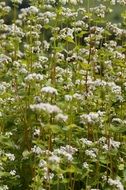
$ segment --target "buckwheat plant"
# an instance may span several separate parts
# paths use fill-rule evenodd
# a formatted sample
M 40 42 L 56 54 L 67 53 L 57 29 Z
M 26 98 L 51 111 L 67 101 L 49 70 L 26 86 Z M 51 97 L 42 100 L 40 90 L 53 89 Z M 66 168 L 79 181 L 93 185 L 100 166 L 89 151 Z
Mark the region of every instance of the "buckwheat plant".
M 126 0 L 100 0 L 94 1 L 89 0 L 85 1 L 81 0 L 30 0 L 28 8 L 20 8 L 23 0 L 11 0 L 11 7 L 7 6 L 4 0 L 0 2 L 0 112 L 0 190 L 126 190 L 126 78 Z M 116 6 L 121 8 L 120 21 L 115 23 L 110 19 L 112 13 Z M 12 15 L 11 22 L 7 21 L 10 15 Z

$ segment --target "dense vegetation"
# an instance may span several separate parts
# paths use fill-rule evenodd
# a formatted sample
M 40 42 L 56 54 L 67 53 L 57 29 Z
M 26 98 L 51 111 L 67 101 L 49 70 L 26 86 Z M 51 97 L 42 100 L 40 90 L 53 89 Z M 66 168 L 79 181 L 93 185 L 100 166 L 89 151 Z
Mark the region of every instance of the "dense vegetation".
M 121 0 L 88 1 L 78 0 L 30 0 L 28 7 L 22 8 L 22 0 L 11 0 L 10 6 L 4 2 L 0 2 L 0 110 L 0 190 L 122 190 L 126 189 L 126 79 L 126 0 Z M 117 23 L 111 23 L 109 19 L 116 5 L 125 9 L 120 15 L 121 20 Z M 10 15 L 12 15 L 12 19 L 8 20 Z

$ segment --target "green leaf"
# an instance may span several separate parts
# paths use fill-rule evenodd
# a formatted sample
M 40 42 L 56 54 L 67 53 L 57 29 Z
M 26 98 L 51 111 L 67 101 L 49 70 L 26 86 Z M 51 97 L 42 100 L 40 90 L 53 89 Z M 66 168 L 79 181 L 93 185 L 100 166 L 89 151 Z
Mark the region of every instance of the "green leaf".
M 46 29 L 51 29 L 53 27 L 47 24 L 45 24 L 44 27 Z
M 82 37 L 84 36 L 82 35 L 89 33 L 86 31 L 82 31 L 76 35 L 81 38 Z
M 89 70 L 91 67 L 91 65 L 87 63 L 84 63 L 80 62 L 81 67 L 85 70 Z
M 48 125 L 47 127 L 51 130 L 53 134 L 55 134 L 59 133 L 61 129 L 60 126 L 56 125 Z
M 74 40 L 69 36 L 68 36 L 64 39 L 68 42 L 73 43 L 75 44 Z
M 77 172 L 75 171 L 77 170 L 75 166 L 71 166 L 65 170 L 67 171 L 65 172 L 73 173 Z
M 100 163 L 105 164 L 107 164 L 108 163 L 108 159 L 107 161 L 106 156 L 100 156 L 99 161 L 100 159 Z
M 1 177 L 5 177 L 9 176 L 9 173 L 7 172 L 0 171 L 0 179 Z
M 0 137 L 0 145 L 3 145 L 9 147 L 13 147 L 13 143 L 12 142 L 9 138 L 2 135 Z

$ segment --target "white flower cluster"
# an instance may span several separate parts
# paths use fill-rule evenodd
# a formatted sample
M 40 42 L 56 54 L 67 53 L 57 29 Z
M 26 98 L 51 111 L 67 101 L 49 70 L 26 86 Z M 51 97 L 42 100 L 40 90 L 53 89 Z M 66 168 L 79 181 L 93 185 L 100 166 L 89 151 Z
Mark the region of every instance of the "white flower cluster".
M 85 145 L 90 146 L 94 143 L 92 141 L 87 139 L 88 138 L 81 138 L 80 141 Z
M 73 153 L 74 155 L 77 151 L 77 149 L 72 147 L 73 146 L 67 145 L 65 147 L 61 146 L 60 149 L 56 149 L 54 150 L 54 154 L 63 155 L 68 161 L 72 161 L 73 159 Z
M 97 156 L 95 151 L 93 150 L 87 150 L 86 149 L 85 154 L 91 158 L 96 158 Z
M 47 162 L 44 160 L 40 160 L 39 165 L 40 169 L 42 167 L 43 169 L 46 165 L 47 167 Z
M 61 159 L 60 157 L 56 155 L 53 155 L 48 158 L 49 162 L 56 164 L 59 164 Z
M 94 81 L 90 81 L 89 84 L 93 85 L 91 86 L 99 87 L 100 86 L 105 87 L 109 87 L 114 94 L 117 95 L 121 95 L 121 92 L 122 90 L 120 86 L 115 84 L 115 82 L 107 82 L 103 80 L 97 79 Z
M 116 36 L 120 37 L 124 35 L 125 33 L 126 35 L 126 30 L 121 28 L 118 28 L 120 27 L 116 24 L 112 24 L 110 21 L 107 25 L 108 29 L 113 32 Z
M 86 162 L 83 163 L 83 168 L 86 169 L 90 168 L 89 167 L 89 164 Z
M 61 113 L 60 113 L 58 114 L 57 114 L 55 118 L 57 121 L 61 121 L 66 122 L 68 120 L 68 116 Z
M 0 54 L 0 63 L 8 63 L 12 62 L 12 59 L 8 56 L 4 54 Z
M 43 48 L 48 51 L 48 50 L 50 46 L 50 45 L 45 39 L 43 42 Z
M 55 105 L 52 105 L 48 103 L 37 103 L 39 104 L 34 104 L 30 105 L 30 107 L 32 110 L 33 111 L 42 111 L 46 112 L 50 114 L 54 113 L 58 113 L 62 112 L 60 108 Z
M 77 17 L 77 12 L 74 12 L 70 9 L 66 7 L 67 8 L 63 7 L 62 10 L 62 16 L 65 18 L 72 18 Z
M 69 102 L 73 100 L 79 100 L 79 101 L 83 100 L 84 96 L 82 94 L 76 93 L 72 95 L 66 94 L 64 98 L 65 98 L 65 100 Z
M 48 60 L 49 59 L 45 56 L 39 56 L 39 58 L 38 58 L 41 63 L 46 63 Z
M 33 146 L 35 147 L 31 148 L 31 150 L 32 152 L 38 155 L 43 153 L 42 149 L 39 147 L 35 145 Z
M 121 142 L 113 140 L 111 137 L 109 141 L 110 147 L 116 148 L 114 149 L 118 149 L 120 147 L 121 143 Z
M 120 180 L 118 179 L 114 179 L 116 180 L 109 178 L 108 180 L 108 184 L 111 186 L 113 186 L 117 188 L 119 190 L 124 190 L 124 188 Z
M 11 153 L 7 153 L 5 154 L 10 161 L 14 161 L 15 159 L 15 155 Z
M 4 12 L 4 14 L 6 14 L 10 12 L 11 10 L 12 9 L 8 6 L 6 6 L 6 3 L 2 1 L 1 3 L 0 1 L 0 12 L 1 14 L 3 10 Z M 2 21 L 4 24 L 4 19 L 3 22 L 1 18 L 0 23 Z M 1 26 L 2 28 L 2 25 Z M 6 24 L 6 26 L 7 26 L 7 25 Z
M 23 0 L 11 0 L 12 3 L 17 4 L 22 4 Z
M 94 124 L 100 122 L 102 117 L 104 114 L 104 112 L 98 111 L 99 112 L 94 113 L 96 112 L 91 112 L 88 114 L 83 114 L 80 116 L 82 124 L 83 123 L 84 124 L 89 123 L 90 124 Z
M 106 6 L 105 6 L 102 4 L 99 5 L 99 6 L 92 8 L 90 8 L 91 12 L 95 12 L 95 14 L 99 17 L 104 18 L 105 16 L 106 10 Z
M 27 14 L 31 14 L 29 15 L 33 14 L 37 14 L 39 11 L 39 9 L 38 8 L 34 6 L 30 6 L 30 7 L 23 9 L 21 9 L 21 11 L 24 15 L 25 17 L 26 15 Z
M 72 98 L 74 98 L 70 95 L 65 95 L 65 100 L 68 101 L 72 101 Z
M 14 176 L 16 175 L 16 171 L 15 170 L 11 170 L 10 173 L 13 177 Z
M 24 80 L 27 82 L 38 81 L 38 82 L 43 80 L 43 75 L 42 75 L 38 73 L 31 73 L 27 75 Z
M 56 13 L 55 12 L 47 11 L 43 13 L 40 13 L 39 15 L 40 19 L 46 24 L 48 24 L 52 18 L 53 21 L 54 20 L 56 19 Z
M 69 37 L 73 39 L 74 38 L 73 34 L 74 30 L 70 28 L 66 27 L 68 28 L 62 28 L 64 29 L 60 30 L 59 39 L 67 39 L 65 38 Z
M 36 135 L 39 136 L 40 134 L 40 129 L 38 128 L 39 129 L 35 129 L 33 135 L 36 136 Z
M 25 34 L 23 33 L 22 29 L 15 24 L 11 24 L 13 25 L 10 25 L 9 30 L 9 35 L 13 36 L 14 38 L 15 36 L 15 35 L 20 37 L 24 37 Z
M 118 3 L 122 5 L 126 5 L 126 1 L 124 0 L 117 0 L 117 4 Z
M 52 180 L 54 176 L 54 173 L 49 172 L 48 165 L 46 161 L 44 160 L 40 160 L 39 165 L 39 166 L 42 170 L 43 175 L 44 179 L 48 180 Z M 52 163 L 56 163 L 56 161 L 58 161 L 57 164 L 58 164 L 60 160 L 59 161 L 60 157 L 58 160 L 58 157 L 53 155 L 52 158 L 50 155 L 49 160 L 49 162 Z
M 123 121 L 119 118 L 113 118 L 112 121 L 112 123 L 116 123 L 115 122 L 119 124 L 123 123 Z
M 0 190 L 9 190 L 9 187 L 6 185 L 2 185 L 4 186 L 0 186 Z
M 49 181 L 53 179 L 54 175 L 54 173 L 49 173 L 47 168 L 47 172 L 46 170 L 44 174 L 44 179 L 48 180 Z
M 3 94 L 6 90 L 6 88 L 4 84 L 0 84 L 0 93 Z
M 83 0 L 60 0 L 60 2 L 64 5 L 69 2 L 70 3 L 74 5 L 77 5 L 77 3 L 83 3 Z
M 103 136 L 104 137 L 99 138 L 98 142 L 103 145 L 102 148 L 107 151 L 111 149 L 111 148 L 116 149 L 118 149 L 120 147 L 121 143 L 121 142 L 113 140 L 113 138 L 107 139 L 107 138 Z
M 45 86 L 47 87 L 43 87 L 41 90 L 41 92 L 43 92 L 54 95 L 58 95 L 58 93 L 56 89 L 50 86 Z

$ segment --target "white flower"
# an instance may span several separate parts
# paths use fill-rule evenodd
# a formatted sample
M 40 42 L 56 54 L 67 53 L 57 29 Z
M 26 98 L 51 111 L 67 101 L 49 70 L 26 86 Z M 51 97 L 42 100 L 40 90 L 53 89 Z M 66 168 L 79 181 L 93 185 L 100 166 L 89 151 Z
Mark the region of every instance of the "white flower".
M 15 24 L 11 24 L 13 25 L 10 25 L 9 32 L 10 35 L 15 36 L 15 35 L 20 37 L 24 37 L 24 33 L 23 33 L 22 29 Z
M 13 177 L 14 176 L 16 175 L 16 171 L 15 170 L 11 170 L 10 173 Z
M 43 75 L 42 75 L 38 73 L 39 74 L 35 73 L 30 73 L 32 74 L 28 74 L 26 78 L 25 76 L 25 81 L 29 82 L 34 81 L 38 81 L 38 82 L 43 80 Z
M 27 68 L 20 67 L 22 68 L 19 68 L 19 72 L 22 74 L 27 74 L 29 72 L 25 69 Z
M 66 115 L 61 114 L 63 113 L 58 113 L 60 114 L 56 115 L 55 119 L 58 121 L 61 121 L 66 122 L 68 120 L 68 116 Z
M 42 63 L 46 63 L 48 60 L 48 58 L 44 56 L 39 56 L 39 61 Z
M 23 0 L 11 0 L 12 3 L 21 4 L 22 4 Z
M 92 112 L 88 114 L 84 114 L 80 116 L 81 118 L 83 123 L 87 122 L 88 123 L 94 123 L 98 121 L 99 120 L 99 116 L 98 113 L 94 113 Z
M 77 0 L 70 0 L 70 3 L 74 5 L 77 5 Z
M 117 141 L 114 141 L 111 137 L 109 141 L 111 142 L 109 142 L 110 146 L 116 149 L 119 148 L 119 145 L 120 147 L 121 143 Z
M 57 95 L 58 93 L 56 89 L 50 86 L 45 86 L 47 87 L 43 87 L 41 90 L 41 92 L 43 92 L 51 94 Z
M 38 135 L 39 137 L 40 133 L 40 129 L 35 129 L 33 134 L 35 135 L 33 136 Z
M 2 185 L 4 186 L 0 186 L 0 190 L 9 190 L 8 186 L 6 185 Z
M 112 122 L 118 122 L 116 123 L 121 124 L 123 121 L 119 118 L 114 118 L 113 117 Z
M 63 39 L 67 39 L 65 38 L 69 37 L 73 39 L 74 38 L 73 34 L 74 30 L 70 28 L 66 27 L 68 28 L 62 28 L 64 29 L 60 30 L 60 33 L 59 38 Z
M 80 140 L 84 145 L 88 145 L 88 146 L 92 145 L 92 141 L 89 140 L 85 138 L 81 138 Z
M 28 12 L 32 14 L 35 14 L 39 12 L 37 11 L 39 11 L 37 7 L 33 6 L 31 6 L 28 8 Z
M 68 4 L 68 0 L 60 0 L 60 1 L 64 6 L 67 2 Z
M 89 168 L 89 164 L 86 163 L 88 162 L 84 162 L 83 164 L 83 168 L 88 169 Z
M 68 153 L 64 153 L 64 155 L 67 159 L 68 161 L 72 161 L 73 160 L 73 156 L 72 155 Z
M 91 158 L 96 158 L 96 153 L 92 150 L 87 150 L 86 149 L 85 154 Z
M 44 111 L 50 114 L 55 113 L 60 113 L 61 112 L 60 107 L 59 109 L 56 105 L 52 105 L 48 103 L 38 103 L 40 104 L 36 104 L 30 105 L 30 108 L 34 111 Z
M 40 160 L 39 165 L 39 167 L 44 168 L 47 164 L 47 162 L 43 160 Z
M 108 144 L 104 144 L 102 148 L 106 151 L 110 150 L 109 149 Z
M 67 145 L 65 147 L 61 146 L 60 149 L 56 149 L 54 150 L 55 154 L 63 155 L 68 161 L 72 161 L 73 159 L 73 155 L 77 150 L 78 149 L 71 147 L 73 146 Z
M 60 157 L 57 156 L 57 155 L 53 155 L 49 157 L 49 161 L 57 164 L 60 162 Z
M 6 155 L 9 159 L 10 161 L 14 161 L 15 159 L 15 155 L 11 153 L 6 153 Z
M 50 44 L 45 40 L 43 41 L 44 49 L 47 50 L 48 50 L 50 46 Z
M 83 96 L 81 94 L 77 93 L 76 92 L 73 96 L 73 98 L 74 98 L 78 100 L 83 100 Z
M 68 101 L 72 101 L 72 98 L 74 98 L 70 95 L 65 95 L 65 100 Z
M 71 154 L 74 154 L 77 150 L 78 149 L 71 147 L 73 146 L 67 145 L 66 146 L 66 147 L 61 146 L 61 151 L 65 151 Z
M 44 172 L 44 178 L 47 180 L 52 180 L 54 176 L 54 175 L 55 174 L 46 172 L 45 174 Z
M 4 134 L 8 137 L 12 136 L 14 134 L 11 132 L 7 132 Z
M 116 0 L 111 0 L 111 4 L 114 5 L 116 4 Z
M 110 178 L 109 177 L 108 182 L 110 186 L 114 186 L 119 190 L 124 190 L 124 188 L 122 184 L 119 179 L 116 179 L 114 180 Z
M 117 4 L 118 3 L 122 5 L 126 5 L 126 1 L 124 0 L 117 0 Z
M 106 86 L 106 81 L 98 79 L 97 78 L 94 82 L 94 85 L 97 86 Z
M 41 154 L 43 152 L 41 148 L 35 145 L 33 146 L 35 147 L 31 148 L 31 150 L 32 152 L 37 154 Z
M 101 143 L 101 144 L 106 142 L 106 137 L 102 136 L 104 137 L 99 138 L 98 142 Z
M 0 93 L 3 94 L 6 90 L 6 86 L 4 84 L 0 84 Z

